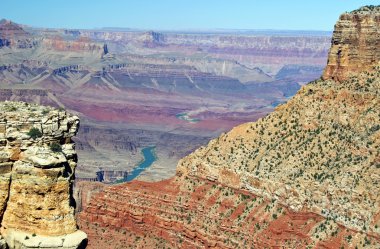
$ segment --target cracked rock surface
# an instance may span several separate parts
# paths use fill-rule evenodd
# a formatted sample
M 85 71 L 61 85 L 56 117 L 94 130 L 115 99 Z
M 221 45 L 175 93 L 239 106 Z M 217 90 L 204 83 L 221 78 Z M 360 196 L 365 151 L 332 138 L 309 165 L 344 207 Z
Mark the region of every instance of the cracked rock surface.
M 79 125 L 79 118 L 71 115 L 62 110 L 19 102 L 0 102 L 0 208 L 1 234 L 10 248 L 76 248 L 86 240 L 86 235 L 77 229 L 74 213 L 74 202 L 72 196 L 72 185 L 77 159 L 74 143 L 71 139 L 77 132 Z M 66 239 L 70 237 L 70 241 Z

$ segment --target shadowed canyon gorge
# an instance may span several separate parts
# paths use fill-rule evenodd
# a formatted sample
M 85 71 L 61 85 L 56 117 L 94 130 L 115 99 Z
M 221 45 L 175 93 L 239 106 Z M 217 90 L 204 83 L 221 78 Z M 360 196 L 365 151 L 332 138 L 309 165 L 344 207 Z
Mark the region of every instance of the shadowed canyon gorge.
M 266 31 L 228 32 L 164 32 L 108 29 L 92 30 L 44 29 L 16 24 L 7 20 L 0 21 L 0 100 L 0 126 L 0 248 L 105 248 L 378 248 L 380 244 L 379 186 L 380 174 L 380 6 L 366 6 L 341 15 L 332 34 L 324 32 Z M 112 178 L 143 165 L 148 161 L 153 164 L 132 182 L 111 185 L 92 181 L 98 172 L 102 172 L 102 177 Z

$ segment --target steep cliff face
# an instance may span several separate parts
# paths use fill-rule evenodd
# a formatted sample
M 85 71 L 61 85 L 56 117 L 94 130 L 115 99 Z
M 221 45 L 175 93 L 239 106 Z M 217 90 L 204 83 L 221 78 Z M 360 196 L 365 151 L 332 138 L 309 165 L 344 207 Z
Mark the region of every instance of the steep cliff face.
M 380 6 L 367 6 L 351 12 L 342 14 L 335 27 L 332 40 L 332 44 L 328 58 L 328 64 L 323 75 L 323 80 L 332 79 L 340 81 L 347 79 L 350 74 L 354 74 L 366 70 L 370 70 L 379 63 L 380 55 L 379 45 L 380 41 L 380 32 L 379 28 L 380 24 Z
M 65 111 L 59 111 L 50 107 L 45 107 L 19 102 L 0 102 L 0 211 L 1 233 L 10 248 L 77 248 L 85 243 L 86 235 L 77 229 L 74 214 L 74 202 L 72 196 L 72 183 L 77 160 L 74 144 L 70 138 L 76 134 L 79 124 L 79 119 L 75 116 L 68 115 Z
M 6 38 L 10 39 L 22 36 L 26 36 L 28 33 L 23 30 L 20 26 L 14 23 L 9 20 L 2 19 L 1 21 L 0 19 L 0 37 L 2 38 Z

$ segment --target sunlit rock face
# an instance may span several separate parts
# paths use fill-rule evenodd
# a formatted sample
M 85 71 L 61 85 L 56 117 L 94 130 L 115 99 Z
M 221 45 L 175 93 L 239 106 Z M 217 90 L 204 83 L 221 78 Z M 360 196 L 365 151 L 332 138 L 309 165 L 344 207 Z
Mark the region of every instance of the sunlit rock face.
M 338 22 L 336 23 L 333 35 L 332 44 L 328 58 L 328 64 L 324 72 L 323 77 L 325 79 L 332 79 L 340 81 L 347 79 L 348 76 L 366 70 L 370 70 L 379 63 L 380 55 L 379 45 L 380 39 L 380 32 L 379 28 L 380 24 L 380 6 L 367 6 L 351 12 L 342 14 Z
M 46 247 L 46 242 L 52 248 L 76 248 L 87 238 L 83 232 L 77 230 L 74 212 L 74 202 L 72 198 L 72 183 L 77 162 L 75 146 L 71 139 L 77 132 L 79 125 L 79 118 L 68 114 L 64 111 L 41 106 L 18 102 L 0 102 L 0 205 L 1 233 L 10 248 L 25 248 Z

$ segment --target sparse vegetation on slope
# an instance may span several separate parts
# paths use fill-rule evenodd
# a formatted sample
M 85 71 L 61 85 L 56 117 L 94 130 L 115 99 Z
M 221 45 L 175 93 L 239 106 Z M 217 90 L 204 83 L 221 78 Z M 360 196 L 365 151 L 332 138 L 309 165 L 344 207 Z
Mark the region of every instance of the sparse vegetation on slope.
M 363 230 L 379 231 L 374 227 L 380 199 L 373 191 L 379 189 L 380 171 L 380 73 L 378 68 L 375 73 L 363 73 L 340 83 L 329 80 L 328 81 L 318 80 L 303 87 L 293 99 L 281 106 L 273 113 L 255 123 L 244 124 L 210 142 L 208 146 L 200 149 L 180 162 L 177 175 L 191 175 L 215 180 L 236 188 L 243 188 L 255 193 L 273 197 L 297 211 L 307 208 L 338 221 L 348 226 Z

